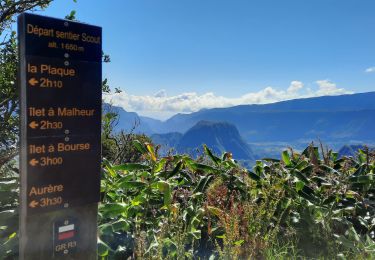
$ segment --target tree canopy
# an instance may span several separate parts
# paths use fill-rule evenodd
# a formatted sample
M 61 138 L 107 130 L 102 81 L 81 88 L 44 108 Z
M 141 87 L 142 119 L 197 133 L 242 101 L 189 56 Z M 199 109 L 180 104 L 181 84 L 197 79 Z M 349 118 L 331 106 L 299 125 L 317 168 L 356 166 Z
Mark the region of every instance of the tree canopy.
M 0 98 L 0 167 L 5 165 L 17 155 L 18 151 L 17 147 L 19 128 L 19 102 L 17 86 L 17 72 L 18 56 L 16 32 L 12 30 L 12 25 L 15 21 L 18 14 L 27 11 L 32 11 L 46 8 L 53 0 L 22 0 L 18 1 L 14 0 L 1 0 L 0 5 L 0 40 Z

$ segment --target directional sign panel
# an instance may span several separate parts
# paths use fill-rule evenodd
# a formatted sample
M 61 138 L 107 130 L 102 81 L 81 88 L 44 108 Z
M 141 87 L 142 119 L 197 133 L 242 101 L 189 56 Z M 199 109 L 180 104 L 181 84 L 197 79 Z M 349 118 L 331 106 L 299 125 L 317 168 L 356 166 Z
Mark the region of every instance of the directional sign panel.
M 28 14 L 24 14 L 19 21 L 20 30 L 21 78 L 21 104 L 22 136 L 21 140 L 24 154 L 21 159 L 24 166 L 22 174 L 22 186 L 27 215 L 74 206 L 82 205 L 99 201 L 100 171 L 101 91 L 101 28 L 68 21 Z
M 18 21 L 20 64 L 19 68 L 21 135 L 20 141 L 21 145 L 20 160 L 21 192 L 20 200 L 21 208 L 21 225 L 20 258 L 37 259 L 65 258 L 74 259 L 95 259 L 97 204 L 100 198 L 101 130 L 101 85 L 102 31 L 100 27 L 64 20 L 29 14 L 21 14 Z M 38 237 L 38 247 L 32 237 Z M 78 230 L 86 230 L 78 237 Z
M 23 55 L 40 56 L 54 58 L 69 58 L 77 60 L 100 62 L 102 55 L 102 33 L 100 27 L 74 22 L 51 18 L 37 15 L 25 14 L 24 17 L 24 24 L 22 29 L 25 35 L 24 44 L 28 47 L 21 51 Z
M 100 139 L 94 136 L 71 136 L 67 142 L 66 137 L 42 138 L 31 138 L 28 143 L 27 170 L 28 176 L 34 176 L 27 181 L 27 196 L 28 214 L 32 214 L 81 205 L 98 202 L 100 189 L 98 184 L 100 181 L 98 170 L 100 167 Z
M 76 60 L 55 59 L 33 56 L 27 56 L 26 61 L 26 87 L 27 109 L 26 114 L 27 120 L 27 137 L 50 136 L 63 135 L 67 134 L 74 135 L 100 135 L 101 101 L 101 63 Z

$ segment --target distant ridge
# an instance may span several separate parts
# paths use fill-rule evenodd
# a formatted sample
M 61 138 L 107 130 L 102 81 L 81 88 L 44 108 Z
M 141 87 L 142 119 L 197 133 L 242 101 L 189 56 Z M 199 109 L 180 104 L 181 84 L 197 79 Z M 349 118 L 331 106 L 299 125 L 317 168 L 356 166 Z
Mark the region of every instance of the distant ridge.
M 243 112 L 276 111 L 333 111 L 331 110 L 340 111 L 353 111 L 375 109 L 375 91 L 373 92 L 369 92 L 352 94 L 348 94 L 332 96 L 325 96 L 293 99 L 271 103 L 263 104 L 240 105 L 226 108 L 203 109 L 195 113 L 197 113 L 215 110 L 234 110 Z M 183 113 L 178 115 L 184 115 Z
M 155 133 L 154 128 L 160 128 L 159 124 L 163 123 L 158 120 L 146 117 L 140 116 L 134 112 L 129 112 L 125 110 L 121 107 L 111 105 L 104 102 L 103 106 L 103 110 L 107 112 L 113 112 L 118 114 L 118 120 L 115 125 L 113 130 L 118 131 L 123 130 L 127 132 L 133 131 L 136 133 L 142 133 L 150 135 Z
M 154 143 L 176 148 L 178 152 L 188 153 L 197 149 L 202 150 L 203 144 L 206 144 L 212 151 L 218 155 L 220 155 L 225 152 L 231 152 L 236 159 L 252 160 L 254 159 L 254 155 L 250 147 L 243 139 L 235 126 L 226 122 L 200 121 L 190 129 L 183 135 L 176 133 L 159 134 L 153 135 L 151 137 Z
M 243 105 L 225 108 L 206 109 L 189 114 L 178 114 L 163 122 L 158 120 L 139 116 L 119 108 L 120 119 L 117 129 L 130 129 L 136 116 L 140 124 L 136 131 L 148 134 L 162 134 L 171 132 L 184 133 L 202 120 L 220 122 L 226 122 L 235 126 L 246 142 L 308 142 L 312 140 L 320 139 L 325 142 L 353 143 L 350 141 L 375 142 L 375 101 L 375 92 L 335 96 L 327 96 L 290 100 L 270 104 L 256 105 Z
M 164 130 L 179 132 L 183 133 L 195 124 L 201 120 L 220 121 L 225 121 L 235 125 L 241 134 L 247 141 L 258 142 L 281 141 L 311 140 L 319 138 L 329 141 L 364 140 L 375 140 L 375 131 L 369 130 L 375 128 L 375 92 L 336 96 L 328 96 L 311 98 L 299 99 L 261 105 L 244 105 L 226 108 L 221 108 L 209 109 L 189 114 L 179 114 L 164 122 Z
M 339 153 L 339 157 L 348 156 L 353 156 L 353 157 L 358 155 L 358 152 L 360 149 L 363 150 L 367 147 L 369 150 L 370 151 L 374 151 L 374 147 L 369 147 L 364 145 L 358 144 L 354 145 L 345 145 L 340 149 L 338 153 Z

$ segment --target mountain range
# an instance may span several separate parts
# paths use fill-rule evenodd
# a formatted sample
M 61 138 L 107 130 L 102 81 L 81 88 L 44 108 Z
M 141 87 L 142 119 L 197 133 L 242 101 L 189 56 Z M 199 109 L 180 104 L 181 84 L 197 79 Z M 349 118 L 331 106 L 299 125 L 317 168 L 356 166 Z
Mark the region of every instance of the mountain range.
M 136 120 L 139 124 L 135 131 L 152 135 L 159 134 L 159 139 L 163 139 L 165 145 L 167 137 L 161 137 L 160 134 L 175 133 L 171 135 L 181 143 L 185 135 L 189 137 L 187 144 L 197 144 L 208 131 L 212 131 L 212 136 L 208 135 L 205 140 L 214 139 L 217 134 L 222 133 L 217 127 L 229 130 L 228 126 L 234 126 L 240 137 L 245 143 L 280 142 L 293 143 L 298 142 L 307 143 L 313 140 L 321 140 L 327 143 L 375 143 L 375 92 L 335 96 L 327 96 L 284 101 L 270 104 L 254 105 L 243 105 L 225 108 L 204 109 L 190 114 L 178 114 L 165 121 L 139 116 L 135 113 L 127 112 L 121 108 L 116 108 L 120 118 L 117 129 L 129 130 Z M 211 142 L 215 146 L 220 147 L 221 141 L 217 143 Z M 208 121 L 217 123 L 210 126 Z M 235 142 L 241 142 L 237 138 Z
M 368 149 L 368 151 L 374 152 L 375 148 L 370 146 L 360 145 L 356 144 L 358 145 L 345 145 L 338 151 L 339 157 L 348 156 L 357 156 L 358 151 L 361 150 L 366 151 L 364 150 Z
M 231 152 L 236 159 L 248 160 L 252 160 L 255 158 L 250 146 L 243 139 L 235 126 L 226 122 L 199 121 L 199 122 L 183 134 L 178 133 L 156 134 L 150 136 L 155 144 L 163 144 L 167 148 L 175 148 L 178 152 L 189 153 L 194 153 L 196 149 L 201 149 L 203 144 L 206 144 L 215 154 L 220 155 L 224 152 Z

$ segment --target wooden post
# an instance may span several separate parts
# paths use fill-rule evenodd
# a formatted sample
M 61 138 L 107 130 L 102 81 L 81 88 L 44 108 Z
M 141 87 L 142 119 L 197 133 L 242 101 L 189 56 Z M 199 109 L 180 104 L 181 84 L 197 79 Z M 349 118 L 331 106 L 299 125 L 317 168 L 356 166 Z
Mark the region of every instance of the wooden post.
M 21 133 L 20 140 L 20 176 L 21 180 L 20 203 L 20 259 L 97 259 L 97 206 L 100 196 L 101 142 L 101 80 L 102 32 L 100 27 L 64 20 L 24 13 L 18 17 L 19 51 L 19 73 Z

